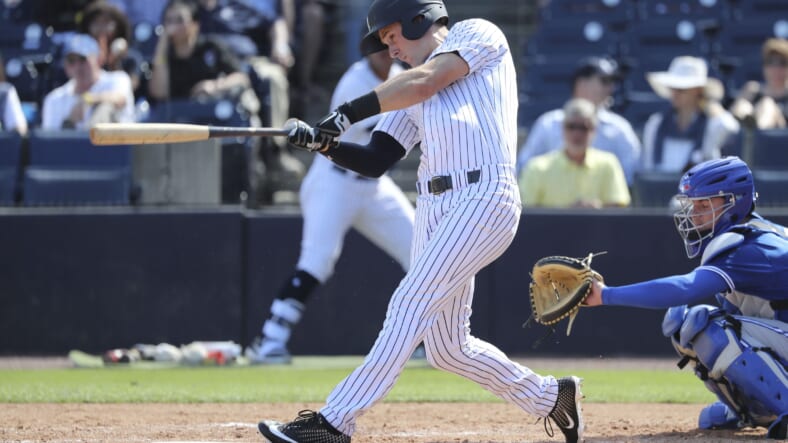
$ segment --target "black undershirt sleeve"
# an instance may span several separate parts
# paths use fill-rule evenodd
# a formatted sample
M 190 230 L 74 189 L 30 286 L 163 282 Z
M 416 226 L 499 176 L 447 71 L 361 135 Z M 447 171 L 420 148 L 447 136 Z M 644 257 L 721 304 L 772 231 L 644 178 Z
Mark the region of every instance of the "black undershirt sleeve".
M 405 148 L 391 136 L 381 131 L 373 131 L 369 144 L 363 145 L 341 141 L 337 146 L 330 148 L 322 154 L 338 165 L 367 177 L 380 177 L 407 153 Z

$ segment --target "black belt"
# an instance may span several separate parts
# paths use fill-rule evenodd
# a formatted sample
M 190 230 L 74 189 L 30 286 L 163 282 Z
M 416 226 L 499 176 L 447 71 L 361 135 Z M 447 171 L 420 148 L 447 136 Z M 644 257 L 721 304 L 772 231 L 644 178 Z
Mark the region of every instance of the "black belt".
M 449 174 L 444 176 L 433 176 L 427 183 L 427 192 L 434 195 L 438 195 L 444 193 L 444 192 L 453 188 L 452 178 Z M 479 182 L 481 174 L 481 170 L 473 170 L 466 173 L 467 179 L 467 183 L 470 184 Z
M 360 175 L 348 170 L 334 164 L 332 164 L 332 168 L 336 171 L 342 174 L 350 174 L 354 175 L 356 179 L 361 180 L 373 180 L 373 178 L 367 177 Z

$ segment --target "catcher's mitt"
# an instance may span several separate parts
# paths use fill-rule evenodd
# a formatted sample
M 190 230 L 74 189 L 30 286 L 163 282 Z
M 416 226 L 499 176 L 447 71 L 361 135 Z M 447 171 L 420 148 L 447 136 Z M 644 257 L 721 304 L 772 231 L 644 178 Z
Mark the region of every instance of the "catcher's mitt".
M 586 258 L 580 259 L 563 256 L 550 256 L 542 258 L 536 262 L 531 273 L 532 280 L 529 290 L 532 307 L 532 318 L 543 325 L 552 325 L 567 317 L 570 319 L 566 335 L 570 335 L 571 327 L 581 305 L 590 293 L 594 278 L 603 282 L 603 277 L 591 268 L 591 261 L 595 254 L 589 254 Z

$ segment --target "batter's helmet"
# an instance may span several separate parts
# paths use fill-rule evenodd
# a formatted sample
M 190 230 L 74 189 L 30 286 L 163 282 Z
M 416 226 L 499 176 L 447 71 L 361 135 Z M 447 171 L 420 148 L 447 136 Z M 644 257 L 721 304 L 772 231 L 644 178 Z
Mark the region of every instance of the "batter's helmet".
M 409 40 L 416 40 L 422 37 L 427 30 L 436 22 L 443 19 L 448 23 L 448 15 L 443 1 L 439 0 L 375 0 L 370 7 L 367 19 L 367 32 L 361 43 L 361 49 L 364 56 L 388 48 L 379 40 L 378 31 L 384 27 L 397 22 L 402 23 L 402 35 Z
M 680 181 L 678 198 L 682 206 L 674 215 L 677 230 L 684 240 L 688 257 L 693 258 L 702 253 L 711 238 L 728 230 L 734 225 L 742 223 L 744 219 L 753 212 L 757 198 L 752 172 L 744 161 L 734 156 L 705 161 L 695 166 L 685 173 Z M 714 197 L 725 197 L 725 203 L 721 212 L 712 216 L 712 222 L 699 226 L 693 222 L 694 211 L 692 201 Z

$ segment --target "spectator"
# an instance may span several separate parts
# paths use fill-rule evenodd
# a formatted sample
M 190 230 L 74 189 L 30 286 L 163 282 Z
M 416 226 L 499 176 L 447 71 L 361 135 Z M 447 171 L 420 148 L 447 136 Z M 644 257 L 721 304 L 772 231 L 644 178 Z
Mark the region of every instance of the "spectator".
M 641 144 L 630 123 L 624 118 L 608 109 L 617 76 L 617 66 L 614 61 L 598 57 L 589 57 L 580 61 L 573 75 L 572 86 L 572 98 L 581 98 L 592 102 L 597 108 L 597 119 L 598 123 L 592 145 L 598 149 L 610 152 L 616 155 L 624 171 L 627 182 L 631 185 L 633 176 L 640 162 Z M 561 148 L 564 115 L 562 109 L 555 109 L 540 116 L 531 127 L 525 143 L 521 148 L 517 163 L 518 174 L 523 169 L 531 158 Z
M 131 37 L 131 27 L 127 18 L 121 10 L 111 4 L 104 2 L 96 2 L 89 5 L 83 12 L 78 25 L 78 32 L 91 35 L 99 43 L 99 61 L 102 68 L 108 71 L 124 70 L 131 78 L 133 90 L 138 91 L 141 75 L 142 54 L 130 47 Z
M 291 94 L 294 105 L 293 115 L 306 118 L 311 107 L 316 102 L 327 101 L 330 94 L 314 82 L 315 72 L 321 51 L 324 46 L 327 9 L 331 6 L 331 0 L 288 0 L 294 2 L 292 15 L 288 21 L 291 30 L 296 51 L 295 64 L 291 73 L 292 88 Z
M 171 0 L 165 8 L 163 22 L 165 30 L 163 35 L 159 37 L 155 51 L 151 78 L 148 86 L 151 97 L 157 100 L 180 99 L 203 97 L 219 98 L 234 93 L 239 96 L 242 91 L 250 86 L 248 77 L 242 70 L 238 59 L 219 41 L 201 35 L 197 4 L 188 0 Z
M 577 98 L 569 100 L 562 110 L 563 118 L 563 148 L 531 158 L 521 175 L 519 184 L 523 205 L 562 208 L 576 207 L 587 208 L 599 208 L 613 206 L 628 206 L 631 199 L 623 171 L 619 162 L 614 154 L 594 148 L 591 144 L 598 124 L 598 113 L 594 104 L 586 99 Z
M 723 108 L 719 102 L 724 94 L 724 88 L 719 80 L 708 77 L 707 65 L 703 59 L 689 56 L 681 56 L 673 59 L 667 71 L 647 73 L 647 80 L 655 92 L 660 96 L 671 101 L 672 108 L 652 114 L 645 124 L 643 134 L 643 169 L 648 171 L 677 172 L 685 171 L 691 167 L 706 160 L 720 158 L 724 147 L 733 141 L 733 135 L 739 132 L 740 126 L 734 117 Z
M 730 108 L 733 115 L 741 121 L 760 129 L 784 128 L 788 119 L 788 40 L 780 38 L 770 38 L 764 43 L 762 50 L 763 72 L 764 82 L 751 81 L 747 82 L 738 94 L 736 99 Z
M 46 0 L 25 0 L 35 2 L 34 15 L 35 21 L 45 27 L 51 27 L 55 33 L 67 33 L 75 31 L 81 14 L 89 5 L 100 0 L 60 0 L 56 1 Z
M 200 24 L 203 33 L 212 35 L 223 40 L 251 68 L 249 72 L 253 87 L 261 103 L 268 105 L 260 114 L 263 126 L 281 127 L 289 117 L 290 109 L 288 70 L 293 66 L 294 60 L 290 45 L 290 35 L 284 14 L 293 0 L 200 0 Z M 276 137 L 272 139 L 258 138 L 252 157 L 257 164 L 252 170 L 266 169 L 265 180 L 252 183 L 254 189 L 247 203 L 252 207 L 272 202 L 273 192 L 289 183 L 294 185 L 303 178 L 305 169 L 302 163 L 288 152 L 285 137 Z
M 63 52 L 65 73 L 69 80 L 63 85 L 48 93 L 44 99 L 42 110 L 42 128 L 47 129 L 88 129 L 93 123 L 106 122 L 130 122 L 134 120 L 134 101 L 130 77 L 123 71 L 106 72 L 99 65 L 99 47 L 97 41 L 89 35 L 75 34 L 66 40 Z
M 18 94 L 14 86 L 10 83 L 6 81 L 4 69 L 4 61 L 0 54 L 0 131 L 15 131 L 23 135 L 27 134 L 28 127 L 26 118 L 22 109 Z

